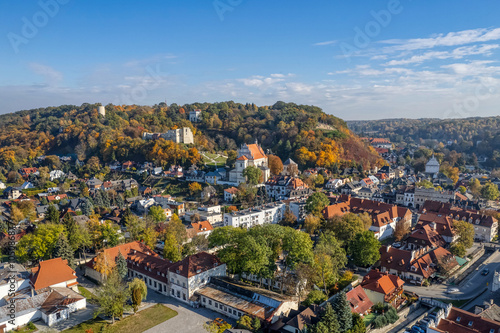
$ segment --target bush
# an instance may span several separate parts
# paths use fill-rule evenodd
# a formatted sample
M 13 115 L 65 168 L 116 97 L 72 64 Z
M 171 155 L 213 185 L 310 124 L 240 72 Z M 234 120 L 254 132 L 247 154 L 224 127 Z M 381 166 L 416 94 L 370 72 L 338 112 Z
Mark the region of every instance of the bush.
M 304 305 L 308 307 L 309 306 L 313 304 L 319 304 L 327 300 L 327 296 L 320 290 L 312 290 L 308 295 L 305 301 L 304 300 Z
M 374 327 L 376 328 L 380 328 L 388 325 L 387 319 L 386 319 L 385 315 L 378 315 L 373 322 Z
M 27 325 L 27 328 L 31 330 L 35 330 L 36 328 L 35 324 L 33 322 L 29 322 Z

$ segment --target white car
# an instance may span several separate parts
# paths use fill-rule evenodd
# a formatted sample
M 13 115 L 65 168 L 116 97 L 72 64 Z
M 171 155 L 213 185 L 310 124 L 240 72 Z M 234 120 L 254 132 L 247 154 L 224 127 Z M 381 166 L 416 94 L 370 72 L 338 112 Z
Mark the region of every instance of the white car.
M 449 288 L 446 292 L 449 294 L 457 293 L 461 291 L 458 288 L 454 287 L 451 288 Z

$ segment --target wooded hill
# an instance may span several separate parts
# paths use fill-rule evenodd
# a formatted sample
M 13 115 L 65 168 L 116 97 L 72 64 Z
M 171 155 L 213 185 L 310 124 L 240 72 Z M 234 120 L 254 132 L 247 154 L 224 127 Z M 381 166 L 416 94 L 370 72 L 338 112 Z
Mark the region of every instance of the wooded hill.
M 243 143 L 252 143 L 256 140 L 266 149 L 284 159 L 291 157 L 304 168 L 318 166 L 333 168 L 344 165 L 363 165 L 366 169 L 382 162 L 376 153 L 349 130 L 343 120 L 325 113 L 318 107 L 279 102 L 271 106 L 258 107 L 254 104 L 241 104 L 230 101 L 218 103 L 195 103 L 182 106 L 162 103 L 153 106 L 121 105 L 107 105 L 105 118 L 97 113 L 99 104 L 67 105 L 21 111 L 15 113 L 0 115 L 0 166 L 10 170 L 33 163 L 37 156 L 53 154 L 60 155 L 74 154 L 82 161 L 86 161 L 92 156 L 97 156 L 101 162 L 134 160 L 139 162 L 152 161 L 164 166 L 179 163 L 187 166 L 200 161 L 199 150 L 218 151 L 222 150 L 229 151 L 235 150 Z M 142 132 L 163 132 L 180 127 L 190 127 L 194 133 L 195 145 L 176 144 L 165 140 L 146 141 L 142 139 Z M 202 109 L 202 122 L 192 124 L 189 120 L 189 110 Z
M 399 119 L 364 121 L 353 121 L 348 123 L 351 130 L 362 136 L 371 136 L 389 138 L 393 143 L 416 144 L 423 144 L 429 147 L 438 146 L 440 143 L 445 146 L 451 151 L 455 150 L 458 153 L 462 153 L 470 155 L 483 156 L 487 158 L 485 165 L 487 167 L 500 167 L 500 117 L 476 117 L 460 119 Z

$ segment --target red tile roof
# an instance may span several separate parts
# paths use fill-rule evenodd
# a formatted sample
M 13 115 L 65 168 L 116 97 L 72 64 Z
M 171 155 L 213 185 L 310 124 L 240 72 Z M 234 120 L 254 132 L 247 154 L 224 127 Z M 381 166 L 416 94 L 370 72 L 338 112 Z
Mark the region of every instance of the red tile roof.
M 127 258 L 129 254 L 133 252 L 133 251 L 137 251 L 145 253 L 154 257 L 160 257 L 148 247 L 142 243 L 137 241 L 119 245 L 112 248 L 107 249 L 103 250 L 106 256 L 109 258 L 115 259 L 120 251 L 124 258 Z M 94 257 L 92 260 L 86 263 L 86 266 L 93 268 L 97 257 Z
M 452 307 L 446 319 L 441 319 L 436 327 L 443 332 L 456 333 L 488 333 L 492 331 L 496 333 L 500 332 L 500 323 L 497 322 L 466 311 L 458 308 Z
M 233 195 L 237 194 L 239 191 L 236 187 L 232 187 L 230 188 L 224 190 L 224 191 Z
M 362 288 L 366 289 L 381 293 L 385 295 L 389 295 L 395 291 L 399 288 L 404 285 L 404 281 L 399 278 L 398 276 L 386 273 L 383 273 L 377 270 L 371 270 L 364 278 L 361 284 Z
M 189 278 L 198 274 L 202 272 L 207 271 L 222 264 L 222 263 L 218 258 L 213 255 L 209 254 L 205 252 L 200 252 L 200 253 L 187 257 L 171 266 L 169 270 L 178 274 L 184 277 Z
M 357 287 L 346 293 L 347 301 L 350 303 L 351 311 L 362 315 L 366 313 L 373 305 L 373 304 L 368 297 L 362 286 L 358 285 Z
M 57 284 L 65 282 L 76 279 L 76 272 L 72 268 L 67 265 L 67 261 L 60 258 L 53 259 L 40 262 L 37 267 L 32 268 L 32 275 L 30 279 L 33 286 L 35 290 L 41 289 Z
M 257 144 L 248 144 L 247 146 L 253 159 L 259 159 L 266 158 L 266 156 L 264 152 L 261 147 Z

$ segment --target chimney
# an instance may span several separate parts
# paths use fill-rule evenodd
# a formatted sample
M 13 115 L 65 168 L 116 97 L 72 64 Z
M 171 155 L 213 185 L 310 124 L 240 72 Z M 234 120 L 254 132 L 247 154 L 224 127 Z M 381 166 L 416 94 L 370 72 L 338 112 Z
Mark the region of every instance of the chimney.
M 435 222 L 431 222 L 430 225 L 430 227 L 434 230 L 436 230 L 436 223 Z

